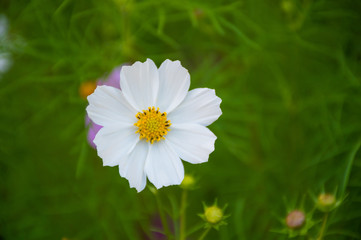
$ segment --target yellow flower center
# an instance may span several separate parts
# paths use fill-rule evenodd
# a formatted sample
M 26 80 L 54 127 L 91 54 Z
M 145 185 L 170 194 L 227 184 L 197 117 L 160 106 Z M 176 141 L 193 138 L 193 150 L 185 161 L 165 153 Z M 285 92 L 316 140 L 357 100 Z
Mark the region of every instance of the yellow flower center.
M 161 139 L 165 139 L 164 135 L 165 136 L 170 129 L 169 128 L 171 124 L 169 119 L 168 121 L 166 112 L 163 113 L 159 112 L 159 108 L 155 109 L 154 105 L 153 107 L 148 107 L 148 110 L 143 110 L 143 112 L 139 112 L 135 115 L 138 120 L 134 125 L 138 127 L 137 133 L 141 136 L 138 138 L 142 139 L 144 138 L 148 142 L 150 141 L 151 144 L 153 144 L 155 140 L 159 142 Z

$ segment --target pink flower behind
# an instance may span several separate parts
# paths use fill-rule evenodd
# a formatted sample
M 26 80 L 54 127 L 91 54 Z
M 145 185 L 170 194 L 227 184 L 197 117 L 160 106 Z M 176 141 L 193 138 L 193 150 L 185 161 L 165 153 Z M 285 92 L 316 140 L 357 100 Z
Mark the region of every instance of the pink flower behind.
M 120 73 L 122 66 L 122 65 L 114 69 L 113 70 L 105 79 L 103 78 L 99 79 L 97 83 L 98 86 L 100 86 L 104 85 L 114 87 L 120 89 Z
M 106 78 L 102 78 L 97 81 L 97 86 L 101 86 L 104 85 L 114 87 L 120 89 L 120 71 L 122 67 L 123 66 L 116 67 Z M 96 147 L 93 141 L 95 137 L 98 132 L 102 127 L 103 126 L 98 125 L 91 121 L 87 114 L 86 116 L 85 123 L 85 125 L 89 127 L 89 130 L 87 135 L 87 139 L 90 145 L 95 149 Z

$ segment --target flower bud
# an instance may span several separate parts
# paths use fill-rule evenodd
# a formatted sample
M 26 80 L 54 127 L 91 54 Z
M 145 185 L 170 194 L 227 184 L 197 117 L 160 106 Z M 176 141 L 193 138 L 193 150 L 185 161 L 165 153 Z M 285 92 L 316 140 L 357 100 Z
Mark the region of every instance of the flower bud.
M 335 196 L 331 194 L 327 193 L 323 193 L 319 195 L 317 201 L 317 206 L 321 211 L 328 212 L 335 208 L 337 203 Z
M 95 81 L 85 81 L 87 82 L 82 82 L 79 88 L 79 94 L 81 98 L 86 99 L 87 97 L 88 96 L 93 93 L 97 85 Z
M 304 212 L 300 210 L 293 210 L 287 215 L 286 219 L 286 223 L 287 227 L 293 229 L 297 229 L 301 228 L 304 224 L 306 219 Z
M 288 13 L 292 13 L 294 11 L 294 7 L 295 7 L 293 2 L 291 1 L 293 0 L 283 0 L 281 3 L 281 7 L 284 12 Z
M 223 219 L 223 212 L 220 208 L 215 205 L 214 205 L 210 207 L 206 207 L 204 215 L 207 222 L 212 223 L 210 224 L 215 224 L 219 222 Z
M 224 212 L 227 206 L 226 204 L 223 208 L 219 208 L 217 204 L 217 200 L 215 200 L 214 204 L 211 206 L 206 206 L 203 202 L 204 209 L 204 213 L 199 215 L 205 222 L 205 228 L 213 228 L 217 230 L 218 230 L 220 226 L 225 225 L 227 224 L 225 220 L 225 219 L 229 217 L 229 215 L 224 215 Z
M 193 189 L 195 184 L 195 180 L 193 176 L 186 174 L 185 174 L 184 178 L 180 186 L 182 188 L 188 190 Z

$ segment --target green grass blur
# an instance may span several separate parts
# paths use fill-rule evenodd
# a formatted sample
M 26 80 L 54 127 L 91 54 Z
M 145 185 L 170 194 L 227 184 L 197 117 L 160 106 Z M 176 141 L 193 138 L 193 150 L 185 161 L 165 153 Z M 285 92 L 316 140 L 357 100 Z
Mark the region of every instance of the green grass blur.
M 7 17 L 9 25 L 7 40 L 0 41 L 0 51 L 9 52 L 13 63 L 9 71 L 0 77 L 0 239 L 67 239 L 71 240 L 92 239 L 145 239 L 144 235 L 152 228 L 152 221 L 157 215 L 157 206 L 153 194 L 146 189 L 139 194 L 129 187 L 127 180 L 120 177 L 117 168 L 103 167 L 101 160 L 86 141 L 87 130 L 84 125 L 86 101 L 79 96 L 79 87 L 82 82 L 99 79 L 118 65 L 152 58 L 158 66 L 166 59 L 180 60 L 191 74 L 191 88 L 206 87 L 215 89 L 222 102 L 223 116 L 209 127 L 217 136 L 216 147 L 207 163 L 199 165 L 184 164 L 187 173 L 193 174 L 197 180 L 197 188 L 188 193 L 187 230 L 202 223 L 198 214 L 203 212 L 202 201 L 209 205 L 217 198 L 220 206 L 228 204 L 226 211 L 228 225 L 220 227 L 219 231 L 212 229 L 205 239 L 288 239 L 288 235 L 276 232 L 285 228 L 283 221 L 291 208 L 299 208 L 303 198 L 305 211 L 310 212 L 315 208 L 311 197 L 324 191 L 335 192 L 338 199 L 345 198 L 342 205 L 329 214 L 325 239 L 361 239 L 361 61 L 361 0 L 246 0 L 240 1 L 218 0 L 211 1 L 197 0 L 172 1 L 158 0 L 77 0 L 1 0 L 0 13 Z M 166 211 L 177 225 L 181 191 L 177 185 L 159 190 Z M 316 239 L 321 227 L 322 213 L 316 210 L 312 213 L 315 225 L 308 230 L 309 236 L 298 236 L 293 239 Z M 187 238 L 196 240 L 203 230 L 199 230 Z

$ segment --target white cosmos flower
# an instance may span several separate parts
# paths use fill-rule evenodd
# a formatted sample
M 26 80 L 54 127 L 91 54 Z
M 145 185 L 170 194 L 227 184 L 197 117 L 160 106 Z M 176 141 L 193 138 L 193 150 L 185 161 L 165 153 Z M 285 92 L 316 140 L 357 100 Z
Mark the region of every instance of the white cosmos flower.
M 108 86 L 98 86 L 94 92 L 88 97 L 89 105 L 86 111 L 93 122 L 104 127 L 97 134 L 94 140 L 99 155 L 103 160 L 104 166 L 119 166 L 119 172 L 122 177 L 128 179 L 130 186 L 136 188 L 138 192 L 144 189 L 147 177 L 158 189 L 164 186 L 180 184 L 184 177 L 184 169 L 181 159 L 194 164 L 207 162 L 209 155 L 214 149 L 215 135 L 206 127 L 216 120 L 222 113 L 220 107 L 221 99 L 215 95 L 215 91 L 207 88 L 199 88 L 189 91 L 190 81 L 190 76 L 187 70 L 177 61 L 165 60 L 158 69 L 152 60 L 148 59 L 145 63 L 137 62 L 130 66 L 123 66 L 120 75 L 120 82 L 121 90 Z

